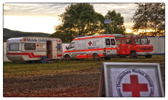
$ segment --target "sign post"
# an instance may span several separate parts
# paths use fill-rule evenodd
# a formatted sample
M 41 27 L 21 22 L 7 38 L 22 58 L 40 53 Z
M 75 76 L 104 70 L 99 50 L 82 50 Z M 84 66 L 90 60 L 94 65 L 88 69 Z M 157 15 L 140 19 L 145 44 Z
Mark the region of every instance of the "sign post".
M 157 63 L 127 63 L 115 62 L 113 63 L 109 62 L 105 62 L 107 63 L 102 63 L 101 78 L 99 90 L 99 96 L 116 97 L 163 97 L 164 95 L 162 80 L 160 70 L 160 65 Z
M 105 21 L 104 19 L 104 24 L 107 24 L 107 34 L 109 34 L 108 29 L 108 24 L 112 23 L 111 22 L 111 20 L 110 19 L 106 19 Z

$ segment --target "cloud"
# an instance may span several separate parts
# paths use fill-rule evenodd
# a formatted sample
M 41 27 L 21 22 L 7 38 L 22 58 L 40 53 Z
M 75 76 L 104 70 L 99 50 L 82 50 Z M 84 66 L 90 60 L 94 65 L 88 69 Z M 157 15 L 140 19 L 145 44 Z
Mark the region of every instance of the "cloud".
M 136 4 L 124 3 L 126 4 L 120 3 L 121 4 L 117 3 L 113 4 L 109 3 L 105 4 L 93 4 L 94 7 L 96 12 L 100 13 L 105 16 L 110 9 L 110 11 L 115 10 L 117 14 L 118 13 L 121 13 L 121 16 L 125 17 L 124 18 L 124 22 L 131 22 L 131 18 L 132 18 L 135 11 L 137 9 Z
M 65 10 L 65 8 L 70 4 L 65 4 L 61 3 L 63 4 L 55 3 L 50 4 L 38 3 L 28 3 L 30 4 L 24 3 L 17 4 L 15 3 L 5 3 L 4 6 L 4 15 L 22 16 L 50 16 L 54 17 L 52 16 L 58 17 L 58 15 L 62 14 Z
M 65 8 L 69 6 L 71 4 L 69 3 L 4 3 L 4 15 L 7 16 L 30 16 L 41 17 L 45 16 L 52 17 L 59 17 L 59 15 L 65 12 Z M 134 13 L 137 8 L 137 5 L 133 3 L 91 3 L 93 6 L 96 12 L 97 12 L 105 16 L 110 9 L 110 11 L 114 10 L 118 13 L 121 13 L 121 17 L 122 15 L 124 18 L 124 24 L 125 26 L 130 28 L 132 24 L 131 19 L 133 17 Z

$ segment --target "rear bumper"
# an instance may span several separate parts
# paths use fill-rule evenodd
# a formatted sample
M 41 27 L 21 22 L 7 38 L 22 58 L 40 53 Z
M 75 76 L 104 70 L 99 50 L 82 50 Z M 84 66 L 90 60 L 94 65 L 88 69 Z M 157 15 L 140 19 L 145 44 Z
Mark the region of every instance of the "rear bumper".
M 151 52 L 136 52 L 136 54 L 140 56 L 140 55 L 144 56 L 149 55 L 151 55 L 155 52 L 153 51 Z

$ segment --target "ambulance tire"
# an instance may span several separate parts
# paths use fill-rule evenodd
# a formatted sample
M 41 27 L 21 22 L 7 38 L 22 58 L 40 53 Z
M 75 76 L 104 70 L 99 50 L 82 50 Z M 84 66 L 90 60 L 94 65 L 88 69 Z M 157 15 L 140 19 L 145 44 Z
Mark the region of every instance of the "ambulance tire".
M 130 54 L 130 58 L 137 58 L 137 55 L 135 51 L 132 51 Z
M 151 56 L 153 55 L 147 55 L 144 57 L 149 58 L 153 57 Z
M 100 58 L 98 54 L 93 54 L 93 56 L 92 56 L 94 61 L 100 61 Z
M 69 55 L 67 55 L 64 57 L 66 61 L 70 61 L 70 59 L 71 59 Z

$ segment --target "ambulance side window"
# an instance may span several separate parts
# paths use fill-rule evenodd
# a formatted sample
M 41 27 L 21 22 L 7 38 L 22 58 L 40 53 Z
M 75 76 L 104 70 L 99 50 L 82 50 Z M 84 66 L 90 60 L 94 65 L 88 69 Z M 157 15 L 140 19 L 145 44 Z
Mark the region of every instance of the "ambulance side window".
M 110 39 L 106 39 L 106 45 L 110 45 Z
M 125 39 L 122 39 L 122 44 L 125 44 Z
M 114 45 L 115 45 L 115 40 L 113 39 L 111 39 L 111 44 Z
M 69 47 L 69 49 L 72 48 L 76 47 L 75 46 L 75 42 L 72 42 Z
M 59 44 L 57 44 L 57 50 L 61 50 L 61 45 Z
M 26 43 L 24 44 L 25 50 L 35 50 L 36 48 L 36 44 L 34 43 Z

